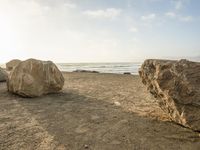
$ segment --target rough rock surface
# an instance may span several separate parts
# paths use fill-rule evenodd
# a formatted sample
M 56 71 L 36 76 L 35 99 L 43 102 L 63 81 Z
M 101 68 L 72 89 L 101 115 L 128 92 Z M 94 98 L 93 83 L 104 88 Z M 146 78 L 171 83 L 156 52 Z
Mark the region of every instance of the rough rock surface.
M 6 64 L 6 70 L 8 71 L 12 71 L 21 61 L 22 60 L 14 59 L 12 60 L 7 63 Z
M 8 72 L 4 71 L 5 70 L 0 67 L 0 82 L 6 81 L 7 79 L 8 74 L 6 73 Z
M 140 69 L 139 73 L 143 83 L 148 86 L 148 90 L 157 98 L 160 106 L 164 111 L 168 113 L 172 120 L 186 127 L 188 127 L 194 130 L 200 131 L 200 62 L 193 62 L 185 60 L 176 61 L 164 60 L 155 60 L 149 59 L 144 62 Z
M 10 74 L 8 82 L 7 81 L 8 91 L 9 91 L 25 97 L 37 97 L 46 94 L 50 93 L 54 93 L 61 90 L 64 84 L 64 78 L 62 74 L 53 62 L 49 61 L 42 61 L 34 59 L 29 59 L 25 61 L 23 61 L 16 66 L 14 70 Z

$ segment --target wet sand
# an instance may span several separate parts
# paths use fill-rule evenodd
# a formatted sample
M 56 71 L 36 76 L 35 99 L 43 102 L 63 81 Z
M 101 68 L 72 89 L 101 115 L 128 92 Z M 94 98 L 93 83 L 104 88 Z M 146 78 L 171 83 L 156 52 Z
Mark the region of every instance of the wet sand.
M 48 95 L 37 98 L 24 98 L 8 93 L 6 87 L 6 83 L 0 83 L 0 149 L 5 150 L 10 149 L 17 150 L 15 149 L 33 150 L 37 149 L 80 150 L 84 149 L 97 150 L 158 150 L 167 149 L 172 150 L 174 149 L 179 150 L 200 150 L 200 137 L 198 133 L 171 122 L 169 118 L 162 111 L 157 104 L 155 99 L 147 92 L 146 88 L 141 82 L 139 76 L 127 75 L 109 74 L 87 73 L 64 73 L 65 79 L 65 84 L 64 89 L 60 93 Z

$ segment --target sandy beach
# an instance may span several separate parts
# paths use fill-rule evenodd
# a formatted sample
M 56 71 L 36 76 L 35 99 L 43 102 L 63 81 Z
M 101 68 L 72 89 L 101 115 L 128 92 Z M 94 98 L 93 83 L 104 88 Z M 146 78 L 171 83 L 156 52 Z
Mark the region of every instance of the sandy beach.
M 60 93 L 48 95 L 37 98 L 22 98 L 16 95 L 11 94 L 7 92 L 6 83 L 0 83 L 0 149 L 5 150 L 5 149 L 14 150 L 18 149 L 29 150 L 41 149 L 76 150 L 86 149 L 95 150 L 148 150 L 150 149 L 155 150 L 168 149 L 198 150 L 200 146 L 200 138 L 199 133 L 183 127 L 170 121 L 157 104 L 156 100 L 149 93 L 141 82 L 139 76 L 133 75 L 105 74 L 101 73 L 63 73 L 65 78 L 65 84 L 63 89 Z

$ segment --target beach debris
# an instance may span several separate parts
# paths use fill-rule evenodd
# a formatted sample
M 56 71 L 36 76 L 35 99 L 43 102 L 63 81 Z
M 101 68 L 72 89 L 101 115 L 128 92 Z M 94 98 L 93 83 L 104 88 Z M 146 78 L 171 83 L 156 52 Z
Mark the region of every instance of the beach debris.
M 16 66 L 9 76 L 7 83 L 8 89 L 8 91 L 22 96 L 25 97 L 37 97 L 46 94 L 50 93 L 54 93 L 61 90 L 63 88 L 64 82 L 64 78 L 62 74 L 54 63 L 50 61 L 44 61 L 33 59 L 29 59 L 25 61 L 23 61 Z
M 89 145 L 85 144 L 84 147 L 86 149 L 90 148 L 89 147 Z
M 131 73 L 129 72 L 124 72 L 123 74 L 127 75 L 131 75 Z
M 11 71 L 22 61 L 18 59 L 14 59 L 6 63 L 6 69 L 7 71 Z
M 159 60 L 149 59 L 144 62 L 139 71 L 140 77 L 142 78 L 142 82 L 147 86 L 150 93 L 154 95 L 155 98 L 157 98 L 160 106 L 171 118 L 171 119 L 177 123 L 190 128 L 197 131 L 200 131 L 200 62 L 192 62 L 184 59 L 179 61 L 165 60 Z
M 117 106 L 121 106 L 121 103 L 117 101 L 116 101 L 113 103 Z
M 92 73 L 100 73 L 98 71 L 86 70 L 82 70 L 78 69 L 72 72 L 79 72 Z
M 0 82 L 3 82 L 7 80 L 8 75 L 6 71 L 2 68 L 0 66 Z

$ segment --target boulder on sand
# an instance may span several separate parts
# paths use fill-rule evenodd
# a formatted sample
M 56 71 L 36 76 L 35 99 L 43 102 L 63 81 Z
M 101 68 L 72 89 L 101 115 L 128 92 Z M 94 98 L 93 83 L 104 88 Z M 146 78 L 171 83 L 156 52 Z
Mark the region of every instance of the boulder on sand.
M 14 59 L 12 60 L 7 63 L 6 64 L 6 70 L 8 71 L 12 71 L 21 61 L 22 60 Z
M 0 82 L 3 82 L 7 80 L 8 75 L 6 71 L 0 67 Z
M 186 127 L 188 127 L 196 131 L 200 131 L 200 62 L 193 62 L 186 60 L 175 61 L 165 60 L 157 60 L 149 59 L 144 62 L 140 69 L 139 73 L 143 83 L 147 85 L 149 92 L 155 96 L 158 100 L 160 106 L 164 111 L 168 113 L 172 120 Z
M 50 93 L 54 93 L 61 90 L 63 88 L 64 82 L 64 78 L 62 74 L 53 62 L 49 61 L 42 61 L 34 59 L 28 59 L 28 60 L 20 62 L 11 73 L 9 76 L 7 84 L 8 88 L 8 91 L 22 96 L 25 97 L 37 97 L 46 94 Z

